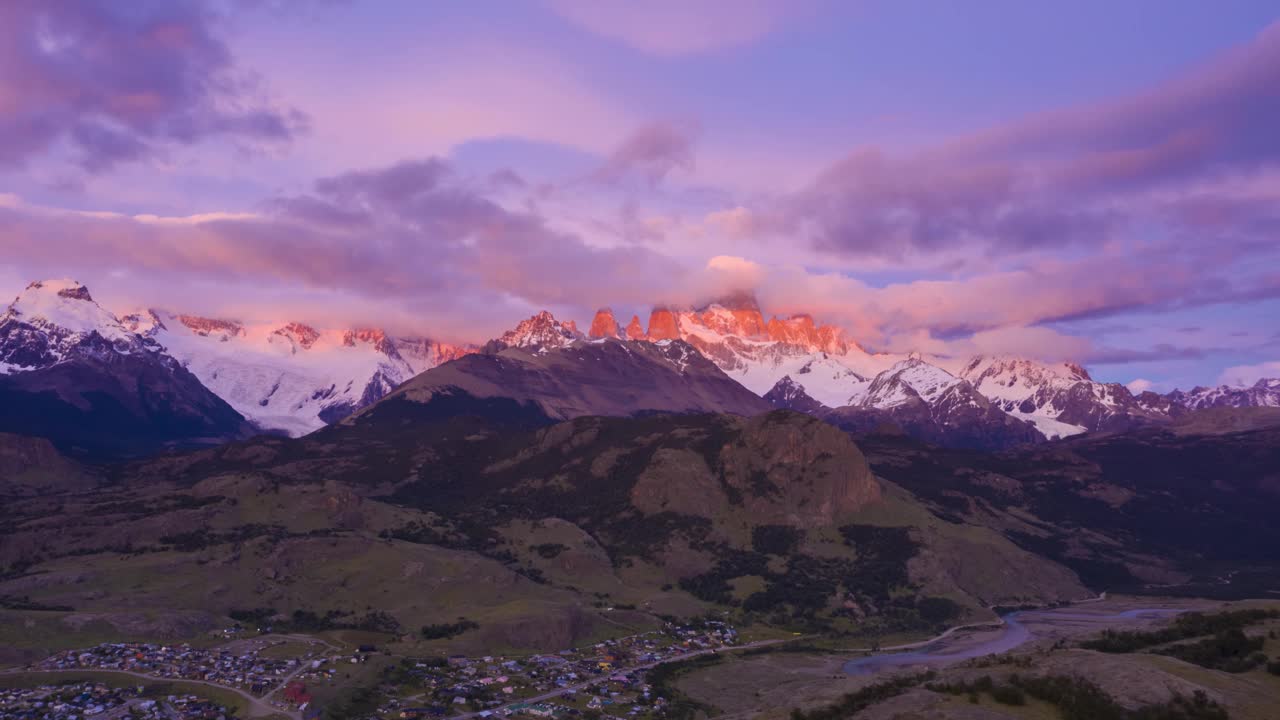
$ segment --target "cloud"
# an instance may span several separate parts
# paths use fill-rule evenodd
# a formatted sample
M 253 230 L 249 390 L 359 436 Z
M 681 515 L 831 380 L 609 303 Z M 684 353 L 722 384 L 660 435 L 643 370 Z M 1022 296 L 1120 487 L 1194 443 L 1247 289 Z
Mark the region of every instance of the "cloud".
M 676 170 L 692 172 L 695 166 L 695 158 L 693 148 L 696 132 L 693 128 L 664 122 L 653 122 L 637 129 L 624 139 L 593 174 L 594 179 L 615 184 L 633 177 L 644 181 L 651 187 L 657 186 L 667 175 Z
M 1132 393 L 1136 395 L 1153 389 L 1156 383 L 1144 378 L 1136 378 L 1125 385 Z
M 1092 348 L 1092 342 L 1085 338 L 1067 335 L 1046 327 L 1004 327 L 975 333 L 968 339 L 976 354 L 993 355 L 1013 355 L 1034 357 L 1048 361 L 1074 361 L 1087 356 Z
M 308 193 L 271 198 L 257 214 L 170 218 L 48 210 L 9 202 L 0 207 L 0 252 L 31 275 L 124 273 L 141 285 L 172 287 L 175 278 L 222 286 L 262 284 L 307 293 L 329 291 L 420 313 L 429 330 L 473 322 L 466 339 L 483 340 L 505 327 L 512 317 L 531 308 L 591 308 L 608 303 L 644 305 L 660 296 L 682 296 L 686 281 L 697 271 L 643 247 L 589 247 L 576 235 L 555 230 L 536 212 L 506 209 L 479 190 L 488 183 L 459 175 L 445 160 L 430 158 L 373 169 L 353 171 L 317 179 Z
M 587 31 L 622 43 L 634 49 L 658 56 L 671 57 L 711 52 L 744 45 L 759 39 L 792 18 L 806 11 L 811 3 L 801 1 L 783 2 L 779 0 L 702 0 L 698 2 L 683 2 L 679 0 L 650 0 L 641 4 L 622 0 L 546 0 L 547 6 L 566 20 Z
M 216 30 L 216 17 L 196 2 L 41 2 L 37 0 L 13 0 L 0 4 L 0 167 L 21 167 L 32 158 L 68 147 L 76 163 L 89 172 L 102 172 L 118 164 L 151 157 L 170 147 L 193 144 L 209 138 L 224 137 L 246 144 L 287 142 L 305 129 L 307 120 L 299 111 L 277 107 L 260 95 L 251 78 L 239 70 Z
M 1186 230 L 1192 241 L 1204 235 L 1189 232 L 1198 221 L 1230 219 L 1236 227 L 1257 221 L 1274 230 L 1278 225 L 1273 205 L 1232 201 L 1231 194 L 1179 193 L 1191 183 L 1208 186 L 1276 167 L 1280 157 L 1280 103 L 1274 88 L 1280 87 L 1280 21 L 1268 27 L 1253 40 L 1148 91 L 1125 97 L 1031 116 L 913 153 L 892 155 L 874 147 L 859 148 L 828 166 L 806 189 L 763 208 L 794 232 L 803 232 L 817 248 L 828 253 L 905 259 L 951 247 L 973 247 L 1001 253 L 1100 247 L 1155 225 L 1175 234 Z
M 1259 380 L 1265 378 L 1275 378 L 1280 377 L 1280 360 L 1254 364 L 1230 367 L 1223 371 L 1218 379 L 1218 383 L 1238 387 L 1245 387 L 1253 385 Z

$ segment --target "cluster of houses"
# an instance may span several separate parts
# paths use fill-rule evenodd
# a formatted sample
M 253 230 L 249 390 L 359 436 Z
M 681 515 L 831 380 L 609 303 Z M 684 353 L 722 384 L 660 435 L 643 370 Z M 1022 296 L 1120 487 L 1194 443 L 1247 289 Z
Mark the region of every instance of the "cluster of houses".
M 208 700 L 192 695 L 175 695 L 159 698 L 145 698 L 136 687 L 112 688 L 100 683 L 87 682 L 59 685 L 47 685 L 31 688 L 0 688 L 0 718 L 7 720 L 118 720 L 125 717 L 134 720 L 226 720 L 232 715 L 227 709 Z
M 199 680 L 242 689 L 256 695 L 261 695 L 271 691 L 297 666 L 297 660 L 279 660 L 260 657 L 255 649 L 238 653 L 213 649 L 198 649 L 185 644 L 163 645 L 140 643 L 107 643 L 86 649 L 64 651 L 42 661 L 38 667 L 42 670 L 90 669 L 127 671 L 160 678 Z
M 520 715 L 536 717 L 571 716 L 590 708 L 618 716 L 636 716 L 662 707 L 666 701 L 653 695 L 644 671 L 655 665 L 696 652 L 737 644 L 737 633 L 730 625 L 714 621 L 695 626 L 669 626 L 662 630 L 553 653 L 519 658 L 450 656 L 444 664 L 436 660 L 415 660 L 402 663 L 400 676 L 409 678 L 405 685 L 420 692 L 405 699 L 391 699 L 380 711 L 380 715 L 408 720 L 443 717 L 476 712 L 482 717 Z M 395 698 L 405 698 L 404 691 L 387 694 Z

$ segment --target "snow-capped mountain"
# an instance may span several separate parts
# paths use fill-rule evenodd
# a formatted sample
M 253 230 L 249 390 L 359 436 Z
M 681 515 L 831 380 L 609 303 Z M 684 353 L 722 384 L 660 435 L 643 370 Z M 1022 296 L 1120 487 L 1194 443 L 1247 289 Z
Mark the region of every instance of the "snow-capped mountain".
M 0 375 L 33 370 L 84 357 L 102 357 L 107 353 L 129 354 L 156 351 L 158 347 L 129 331 L 110 313 L 99 306 L 92 298 L 87 288 L 74 280 L 60 279 L 33 282 L 17 297 L 0 318 L 0 330 L 3 334 L 0 346 Z
M 124 317 L 129 328 L 164 347 L 216 394 L 260 426 L 297 436 L 316 430 L 382 398 L 397 386 L 419 373 L 472 351 L 469 347 L 451 345 L 424 338 L 397 338 L 377 329 L 319 329 L 297 322 L 256 324 L 149 310 Z
M 912 436 L 939 444 L 959 447 L 1000 448 L 1043 440 L 1045 436 L 1030 423 L 1010 416 L 976 390 L 972 384 L 921 358 L 913 357 L 898 362 L 872 379 L 862 395 L 848 405 L 821 414 L 830 421 L 849 430 L 867 432 L 887 423 L 898 426 Z
M 1048 438 L 1063 437 L 1089 431 L 1122 430 L 1141 425 L 1166 421 L 1169 416 L 1154 404 L 1140 401 L 1122 384 L 1095 382 L 1083 367 L 1072 363 L 1053 364 L 1009 356 L 979 356 L 970 360 L 958 375 L 971 382 L 978 391 L 1011 415 L 1033 422 Z
M 811 315 L 799 314 L 783 319 L 773 317 L 766 321 L 754 297 L 740 292 L 694 310 L 677 310 L 657 306 L 650 314 L 647 331 L 643 330 L 636 316 L 623 329 L 607 307 L 598 311 L 590 326 L 590 337 L 622 337 L 655 341 L 679 339 L 689 343 L 731 377 L 760 396 L 766 394 L 785 376 L 803 384 L 808 396 L 830 407 L 845 405 L 864 390 L 869 376 L 891 365 L 903 356 L 869 354 L 855 343 L 845 338 L 838 327 L 815 324 Z
M 1196 387 L 1189 391 L 1175 390 L 1165 396 L 1172 402 L 1189 410 L 1195 410 L 1220 407 L 1280 407 L 1280 378 L 1261 378 L 1254 385 L 1247 387 L 1240 387 L 1225 385 L 1213 387 Z
M 153 339 L 135 333 L 94 301 L 88 289 L 76 281 L 64 279 L 32 282 L 0 317 L 0 430 L 48 438 L 65 451 L 106 457 L 146 453 L 169 447 L 210 443 L 248 435 L 253 430 L 243 417 L 213 393 Z

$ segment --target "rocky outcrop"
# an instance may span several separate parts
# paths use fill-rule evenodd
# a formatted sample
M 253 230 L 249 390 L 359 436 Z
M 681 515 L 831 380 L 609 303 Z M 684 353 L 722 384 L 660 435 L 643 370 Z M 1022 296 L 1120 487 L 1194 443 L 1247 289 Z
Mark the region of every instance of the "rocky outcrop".
M 217 336 L 225 340 L 244 334 L 244 328 L 242 324 L 234 321 L 200 317 L 191 315 L 178 315 L 177 320 L 196 334 L 204 337 Z
M 582 337 L 572 321 L 559 322 L 550 312 L 543 311 L 517 324 L 516 328 L 503 334 L 496 342 L 503 347 L 552 349 L 569 345 Z
M 307 325 L 300 323 L 292 322 L 275 331 L 276 334 L 293 342 L 297 347 L 304 350 L 309 349 L 313 346 L 320 336 L 319 332 Z
M 652 341 L 656 341 L 677 339 L 681 337 L 676 321 L 676 316 L 670 309 L 663 307 L 656 307 L 651 312 L 648 327 L 647 338 Z
M 606 338 L 618 338 L 622 337 L 618 324 L 611 309 L 607 308 L 600 308 L 593 318 L 589 331 L 588 336 L 595 339 Z
M 646 339 L 646 334 L 641 324 L 638 316 L 634 315 L 625 330 L 625 339 L 630 340 L 642 340 Z
M 709 456 L 690 447 L 662 442 L 638 476 L 629 496 L 636 508 L 648 514 L 675 513 L 705 517 L 717 524 L 786 525 L 808 528 L 835 525 L 838 520 L 880 499 L 880 488 L 860 451 L 846 434 L 812 417 L 778 410 L 749 419 L 726 421 L 714 430 L 722 439 L 717 452 Z

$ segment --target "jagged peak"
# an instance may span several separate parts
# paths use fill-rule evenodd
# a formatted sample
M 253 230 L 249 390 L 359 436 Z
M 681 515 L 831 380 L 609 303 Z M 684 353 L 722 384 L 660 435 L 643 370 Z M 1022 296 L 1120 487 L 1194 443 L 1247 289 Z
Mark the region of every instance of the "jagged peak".
M 243 335 L 245 331 L 243 324 L 238 321 L 183 314 L 178 314 L 176 319 L 195 334 L 206 337 L 212 334 L 222 334 L 226 337 Z
M 634 315 L 625 329 L 625 338 L 629 340 L 643 340 L 647 337 L 638 315 Z
M 122 325 L 131 332 L 147 337 L 151 336 L 160 331 L 168 329 L 157 310 L 150 308 L 146 308 L 121 316 L 119 319 Z
M 509 347 L 534 347 L 549 348 L 566 346 L 583 337 L 573 321 L 558 321 L 549 311 L 543 310 L 518 324 L 514 329 L 505 333 L 499 338 L 499 342 Z
M 777 381 L 774 386 L 775 389 L 798 389 L 803 391 L 804 387 L 799 383 L 795 381 L 789 375 L 785 375 Z
M 320 337 L 320 333 L 312 327 L 306 324 L 298 322 L 290 322 L 272 332 L 274 335 L 278 335 L 289 339 L 304 349 L 310 349 Z
M 51 293 L 66 299 L 94 302 L 88 288 L 78 281 L 68 278 L 60 278 L 35 281 L 29 283 L 23 294 L 36 292 Z
M 984 375 L 991 375 L 1008 372 L 1017 373 L 1034 378 L 1047 376 L 1067 380 L 1079 380 L 1094 382 L 1092 378 L 1082 365 L 1072 362 L 1047 362 L 1009 354 L 999 355 L 978 355 L 971 358 L 960 373 L 961 377 L 972 380 Z
M 592 338 L 618 338 L 623 336 L 615 317 L 611 309 L 607 307 L 598 309 L 595 315 L 590 326 L 588 335 Z

